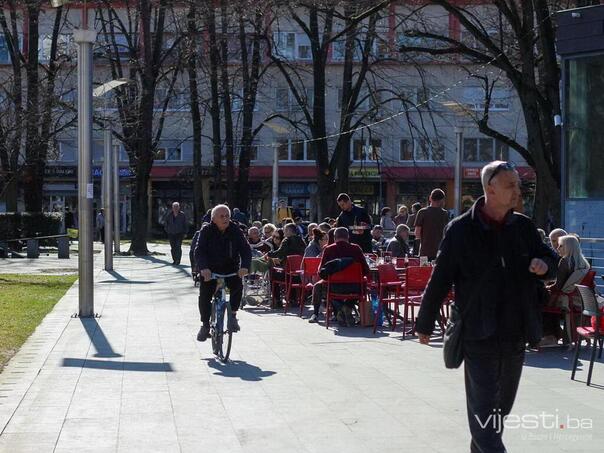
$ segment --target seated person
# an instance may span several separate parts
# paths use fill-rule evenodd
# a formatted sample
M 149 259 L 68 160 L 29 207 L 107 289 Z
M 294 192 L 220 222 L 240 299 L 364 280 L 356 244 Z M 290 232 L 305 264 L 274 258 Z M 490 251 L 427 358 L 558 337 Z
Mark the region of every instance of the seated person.
M 267 253 L 265 256 L 275 265 L 280 266 L 285 266 L 287 257 L 293 255 L 303 255 L 306 247 L 301 237 L 297 233 L 297 226 L 293 223 L 287 223 L 283 229 L 284 238 L 277 249 Z M 281 281 L 285 281 L 285 275 L 283 271 L 272 270 L 271 277 L 274 280 Z M 273 293 L 273 307 L 280 308 L 282 305 L 280 292 L 278 288 L 275 295 Z
M 251 246 L 253 256 L 261 256 L 267 253 L 272 250 L 271 246 L 261 239 L 259 229 L 256 227 L 251 227 L 248 231 L 248 242 Z
M 315 223 L 312 223 L 312 222 L 308 224 L 307 230 L 308 232 L 305 238 L 304 238 L 306 243 L 309 244 L 312 242 L 313 238 L 313 230 L 319 226 Z
M 399 224 L 396 228 L 396 232 L 394 237 L 388 242 L 386 249 L 387 252 L 390 252 L 393 258 L 405 257 L 411 254 L 410 249 L 408 242 L 410 231 L 409 227 L 405 224 Z
M 328 242 L 328 235 L 317 228 L 311 232 L 312 236 L 312 240 L 306 248 L 304 253 L 304 257 L 318 257 L 322 255 L 323 249 L 327 246 Z
M 571 342 L 570 317 L 575 315 L 571 312 L 573 307 L 581 308 L 581 297 L 575 290 L 577 284 L 581 282 L 588 272 L 590 268 L 589 262 L 584 257 L 577 237 L 573 235 L 565 235 L 557 239 L 559 253 L 561 257 L 559 264 L 555 283 L 548 285 L 550 296 L 548 303 L 549 307 L 559 308 L 566 312 L 565 323 L 566 336 Z M 539 346 L 557 345 L 559 339 L 563 337 L 559 316 L 554 313 L 543 313 L 543 326 L 544 336 Z
M 370 278 L 370 271 L 362 250 L 358 245 L 349 243 L 349 233 L 347 228 L 343 227 L 337 227 L 334 232 L 334 238 L 335 242 L 324 249 L 319 269 L 321 268 L 329 261 L 339 258 L 352 258 L 354 262 L 361 263 L 363 270 L 363 275 Z M 316 323 L 318 320 L 321 302 L 327 291 L 327 282 L 319 282 L 314 286 L 312 295 L 314 310 L 313 314 L 309 320 L 310 323 Z M 352 305 L 349 303 L 341 303 L 337 316 L 339 323 L 345 323 L 348 327 L 356 325 L 352 312 Z M 335 284 L 331 286 L 336 291 L 349 293 L 360 292 L 361 290 L 357 284 Z
M 556 228 L 550 232 L 549 237 L 550 245 L 554 252 L 558 253 L 558 245 L 559 247 L 558 240 L 563 236 L 565 236 L 569 234 L 564 230 L 560 228 Z
M 372 243 L 372 249 L 374 253 L 378 253 L 384 249 L 386 245 L 386 239 L 383 233 L 383 228 L 379 225 L 375 225 L 371 231 Z

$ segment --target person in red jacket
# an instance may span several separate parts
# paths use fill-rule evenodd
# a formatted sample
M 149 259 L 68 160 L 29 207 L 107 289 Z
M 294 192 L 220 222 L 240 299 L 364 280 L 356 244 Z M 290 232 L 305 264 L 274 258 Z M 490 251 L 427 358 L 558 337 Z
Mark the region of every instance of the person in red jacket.
M 354 262 L 360 263 L 362 267 L 364 276 L 370 278 L 370 271 L 366 260 L 360 245 L 349 243 L 349 233 L 347 228 L 343 227 L 337 227 L 334 232 L 334 238 L 335 242 L 324 249 L 320 265 L 320 269 L 328 262 L 340 258 L 352 258 Z M 313 314 L 309 320 L 310 324 L 318 322 L 321 301 L 327 288 L 325 283 L 317 283 L 313 289 L 313 295 L 312 295 L 314 310 Z M 355 322 L 352 312 L 352 306 L 346 303 L 342 303 L 337 315 L 338 321 L 345 324 L 349 327 L 353 326 Z M 360 294 L 360 288 L 355 284 L 342 284 L 333 289 L 337 291 L 351 293 L 358 291 Z

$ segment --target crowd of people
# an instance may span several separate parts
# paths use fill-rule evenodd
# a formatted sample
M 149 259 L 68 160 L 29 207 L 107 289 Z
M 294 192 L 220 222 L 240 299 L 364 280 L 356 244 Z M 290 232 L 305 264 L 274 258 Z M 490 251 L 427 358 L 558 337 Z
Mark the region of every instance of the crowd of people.
M 211 273 L 236 274 L 226 280 L 233 314 L 228 329 L 240 330 L 236 315 L 242 299 L 242 278 L 250 272 L 264 275 L 272 281 L 284 282 L 287 257 L 294 255 L 310 258 L 320 258 L 321 273 L 340 270 L 342 263 L 358 263 L 367 282 L 371 283 L 372 276 L 367 257 L 377 252 L 394 257 L 422 256 L 433 263 L 432 275 L 425 290 L 414 328 L 420 342 L 427 345 L 439 318 L 441 305 L 454 288 L 456 306 L 464 320 L 463 346 L 462 350 L 465 369 L 467 407 L 472 437 L 472 451 L 505 451 L 500 432 L 480 425 L 476 420 L 498 409 L 504 417 L 511 411 L 520 378 L 526 344 L 542 347 L 573 342 L 572 326 L 579 322 L 575 318 L 581 311 L 581 300 L 575 285 L 583 283 L 590 270 L 590 264 L 582 253 L 578 236 L 559 229 L 547 233 L 536 228 L 529 218 L 514 211 L 521 198 L 519 177 L 512 163 L 497 161 L 485 166 L 480 173 L 485 196 L 478 199 L 470 210 L 451 221 L 445 208 L 445 192 L 436 188 L 430 193 L 428 206 L 414 203 L 410 211 L 402 205 L 395 216 L 390 208 L 382 208 L 379 223 L 374 224 L 366 210 L 354 203 L 349 195 L 342 193 L 336 198 L 341 213 L 335 218 L 326 218 L 320 223 L 304 223 L 285 203 L 279 206 L 274 224 L 266 220 L 250 222 L 243 212 L 223 205 L 216 206 L 205 216 L 203 226 L 195 235 L 191 248 L 192 268 L 202 276 L 198 307 L 202 323 L 197 339 L 204 342 L 208 337 L 211 300 L 216 284 L 211 278 Z M 324 280 L 315 281 L 310 295 L 313 307 L 309 322 L 318 323 L 326 291 Z M 354 303 L 345 300 L 333 304 L 337 321 L 344 326 L 355 326 Z M 342 284 L 335 290 L 347 293 L 362 293 L 359 283 Z M 272 294 L 272 308 L 281 308 L 284 296 L 277 285 Z M 166 231 L 179 224 L 178 207 L 174 206 Z M 173 255 L 174 263 L 181 262 L 177 250 Z M 299 300 L 296 294 L 289 302 L 292 306 Z M 171 244 L 181 247 L 177 237 Z M 392 237 L 386 238 L 386 231 L 392 231 Z

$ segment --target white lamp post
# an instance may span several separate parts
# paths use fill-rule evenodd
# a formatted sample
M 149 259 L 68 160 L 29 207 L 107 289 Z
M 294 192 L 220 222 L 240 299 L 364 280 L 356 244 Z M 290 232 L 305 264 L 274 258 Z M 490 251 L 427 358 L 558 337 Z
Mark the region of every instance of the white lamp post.
M 105 215 L 104 242 L 104 268 L 107 272 L 113 270 L 113 251 L 112 242 L 114 235 L 114 228 L 119 232 L 119 221 L 118 216 L 113 217 L 116 211 L 114 205 L 116 192 L 119 198 L 119 168 L 117 163 L 117 159 L 113 151 L 111 126 L 107 118 L 106 111 L 104 107 L 105 116 L 104 147 L 104 157 L 102 181 L 103 191 L 103 203 Z M 93 97 L 100 98 L 110 91 L 129 82 L 125 79 L 117 79 L 106 83 L 93 90 Z M 118 175 L 115 179 L 115 173 Z M 119 241 L 119 235 L 116 240 Z
M 92 46 L 96 39 L 96 31 L 88 29 L 88 8 L 85 0 L 82 10 L 81 28 L 73 31 L 74 40 L 78 45 L 78 144 L 79 151 L 78 162 L 78 201 L 79 223 L 78 256 L 79 291 L 79 309 L 78 316 L 83 317 L 94 317 L 93 266 L 93 232 L 92 201 L 94 193 L 92 181 L 92 95 Z M 51 0 L 51 6 L 60 7 L 67 4 L 70 0 Z

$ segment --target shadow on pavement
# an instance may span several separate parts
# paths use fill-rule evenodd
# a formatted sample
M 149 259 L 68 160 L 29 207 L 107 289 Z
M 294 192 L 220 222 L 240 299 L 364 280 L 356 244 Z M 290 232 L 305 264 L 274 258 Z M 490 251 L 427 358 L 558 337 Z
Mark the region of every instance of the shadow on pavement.
M 156 264 L 162 264 L 164 268 L 169 266 L 176 268 L 179 272 L 183 273 L 186 277 L 193 278 L 190 272 L 185 269 L 190 269 L 190 266 L 181 264 L 182 265 L 174 265 L 170 262 L 162 259 L 157 258 L 152 255 L 146 255 L 137 257 Z
M 205 359 L 208 363 L 209 367 L 214 369 L 217 371 L 215 375 L 233 378 L 239 378 L 245 381 L 259 381 L 277 373 L 273 371 L 265 371 L 258 367 L 247 363 L 247 362 L 238 360 L 230 361 L 225 364 L 222 363 L 213 358 Z
M 79 318 L 88 336 L 97 352 L 93 357 L 108 358 L 113 358 L 122 357 L 122 355 L 115 352 L 104 333 L 96 318 Z
M 70 367 L 99 369 L 150 372 L 172 372 L 173 370 L 170 363 L 158 362 L 134 362 L 112 361 L 90 359 L 70 358 L 64 358 L 61 366 Z M 103 358 L 120 358 L 122 355 L 114 351 L 108 339 L 104 333 L 96 318 L 79 318 L 93 346 L 97 351 L 94 357 Z
M 170 363 L 140 362 L 125 362 L 84 359 L 70 358 L 64 358 L 62 366 L 67 367 L 88 368 L 95 369 L 116 370 L 150 372 L 172 372 L 174 371 Z

